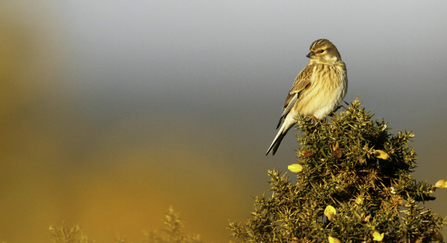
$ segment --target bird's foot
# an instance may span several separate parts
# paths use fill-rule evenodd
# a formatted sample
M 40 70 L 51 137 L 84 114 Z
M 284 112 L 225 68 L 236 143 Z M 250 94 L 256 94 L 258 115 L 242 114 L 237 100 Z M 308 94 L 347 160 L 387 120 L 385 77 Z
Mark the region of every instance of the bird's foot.
M 312 115 L 308 115 L 307 117 L 311 119 L 314 123 L 317 123 L 318 121 L 319 120 Z

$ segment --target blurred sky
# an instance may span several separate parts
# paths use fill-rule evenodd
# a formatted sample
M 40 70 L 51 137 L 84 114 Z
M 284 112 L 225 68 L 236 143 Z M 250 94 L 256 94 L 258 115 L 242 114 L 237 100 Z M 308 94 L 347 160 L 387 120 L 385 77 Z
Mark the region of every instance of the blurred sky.
M 187 1 L 47 0 L 0 2 L 0 63 L 1 101 L 0 109 L 2 160 L 0 171 L 0 239 L 9 242 L 49 242 L 48 225 L 61 225 L 63 220 L 69 225 L 80 224 L 88 236 L 98 242 L 112 241 L 118 233 L 137 243 L 143 237 L 142 230 L 162 229 L 165 214 L 171 205 L 186 223 L 185 232 L 201 235 L 204 242 L 229 242 L 228 221 L 245 221 L 253 207 L 253 197 L 267 190 L 267 169 L 287 170 L 287 165 L 294 162 L 296 142 L 290 131 L 275 157 L 264 155 L 272 140 L 285 97 L 299 71 L 306 65 L 309 46 L 315 39 L 328 38 L 337 46 L 348 69 L 349 89 L 344 101 L 351 102 L 358 96 L 368 110 L 389 122 L 393 130 L 413 130 L 419 167 L 414 174 L 417 179 L 431 183 L 447 178 L 444 152 L 446 148 L 447 84 L 447 1 L 276 1 Z M 447 216 L 447 191 L 435 192 L 438 200 L 424 204 L 443 216 Z

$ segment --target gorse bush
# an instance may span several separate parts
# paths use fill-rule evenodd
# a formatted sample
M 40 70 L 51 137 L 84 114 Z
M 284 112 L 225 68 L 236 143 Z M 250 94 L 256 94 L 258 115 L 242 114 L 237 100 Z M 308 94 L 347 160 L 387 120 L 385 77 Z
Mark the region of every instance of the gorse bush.
M 190 236 L 184 233 L 183 230 L 184 225 L 181 221 L 178 215 L 174 211 L 172 207 L 170 207 L 168 212 L 165 217 L 166 217 L 164 222 L 165 226 L 165 229 L 161 231 L 144 232 L 145 238 L 141 241 L 144 243 L 201 243 L 200 236 L 196 235 Z
M 424 182 L 417 182 L 411 175 L 416 166 L 414 149 L 408 144 L 414 136 L 411 132 L 399 132 L 395 135 L 390 134 L 390 129 L 385 121 L 372 120 L 372 115 L 367 112 L 358 99 L 328 120 L 315 123 L 305 117 L 298 121 L 298 128 L 302 133 L 296 137 L 301 145 L 297 151 L 297 163 L 288 168 L 297 175 L 296 183 L 291 182 L 287 175 L 275 170 L 268 171 L 271 196 L 263 195 L 255 198 L 255 206 L 250 219 L 245 223 L 230 223 L 229 227 L 235 237 L 241 242 L 369 242 L 377 241 L 388 242 L 421 242 L 442 241 L 442 236 L 439 231 L 446 225 L 447 221 L 436 215 L 429 209 L 422 208 L 419 203 L 430 200 L 436 200 L 432 193 L 438 188 L 446 188 L 446 183 L 442 179 L 435 187 Z
M 144 238 L 140 241 L 143 243 L 201 243 L 200 236 L 196 235 L 190 236 L 183 232 L 184 225 L 181 221 L 178 214 L 175 213 L 172 207 L 170 207 L 168 212 L 165 216 L 166 218 L 164 222 L 165 228 L 158 231 L 156 230 L 149 232 L 144 231 Z M 61 227 L 50 226 L 51 241 L 54 243 L 91 243 L 96 242 L 89 239 L 84 233 L 82 228 L 78 225 L 71 228 L 67 227 L 64 222 Z M 127 237 L 117 236 L 114 242 L 122 243 L 127 243 Z
M 51 241 L 54 243 L 92 243 L 95 241 L 89 240 L 89 239 L 84 233 L 82 228 L 78 225 L 75 226 L 71 228 L 69 228 L 63 223 L 61 227 L 58 227 L 50 226 L 49 229 L 51 236 Z

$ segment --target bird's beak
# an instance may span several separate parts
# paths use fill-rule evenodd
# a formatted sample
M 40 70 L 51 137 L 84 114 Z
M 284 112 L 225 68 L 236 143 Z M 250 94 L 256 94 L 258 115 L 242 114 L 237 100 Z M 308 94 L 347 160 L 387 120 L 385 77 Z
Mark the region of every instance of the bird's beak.
M 305 56 L 309 58 L 310 58 L 316 55 L 315 54 L 315 53 L 311 51 L 312 52 L 310 52 Z

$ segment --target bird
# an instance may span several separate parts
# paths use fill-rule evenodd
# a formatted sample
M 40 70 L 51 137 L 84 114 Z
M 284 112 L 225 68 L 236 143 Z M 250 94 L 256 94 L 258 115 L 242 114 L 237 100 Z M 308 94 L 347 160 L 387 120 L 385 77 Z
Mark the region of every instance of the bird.
M 265 154 L 267 155 L 271 152 L 275 155 L 283 139 L 289 130 L 297 123 L 297 119 L 301 116 L 306 116 L 310 117 L 315 121 L 323 119 L 336 110 L 346 94 L 348 86 L 347 71 L 345 63 L 342 61 L 340 53 L 334 44 L 327 39 L 318 39 L 311 44 L 310 48 L 310 52 L 305 56 L 309 58 L 309 63 L 297 76 L 286 98 L 282 113 L 277 126 L 278 132 L 272 143 Z

